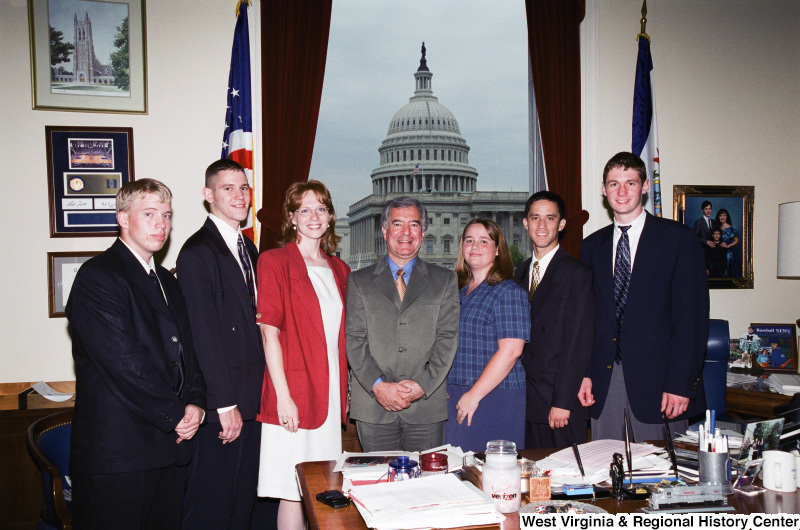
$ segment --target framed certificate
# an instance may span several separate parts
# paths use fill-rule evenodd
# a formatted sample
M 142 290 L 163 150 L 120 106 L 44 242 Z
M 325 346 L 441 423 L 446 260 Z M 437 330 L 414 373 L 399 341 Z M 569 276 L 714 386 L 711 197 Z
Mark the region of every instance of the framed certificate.
M 92 257 L 101 253 L 99 252 L 47 252 L 48 266 L 48 290 L 49 318 L 65 317 L 65 307 L 76 274 L 79 268 Z

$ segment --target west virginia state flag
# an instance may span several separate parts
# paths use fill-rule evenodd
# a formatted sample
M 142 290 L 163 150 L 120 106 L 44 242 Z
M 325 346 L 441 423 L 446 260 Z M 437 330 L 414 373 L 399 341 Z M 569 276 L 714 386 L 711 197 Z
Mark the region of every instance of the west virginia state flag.
M 645 205 L 647 211 L 661 218 L 662 206 L 660 184 L 660 169 L 656 112 L 656 104 L 653 77 L 653 64 L 650 49 L 650 39 L 645 35 L 640 35 L 633 101 L 632 134 L 632 152 L 641 157 L 645 164 L 650 185 L 648 193 L 648 200 Z

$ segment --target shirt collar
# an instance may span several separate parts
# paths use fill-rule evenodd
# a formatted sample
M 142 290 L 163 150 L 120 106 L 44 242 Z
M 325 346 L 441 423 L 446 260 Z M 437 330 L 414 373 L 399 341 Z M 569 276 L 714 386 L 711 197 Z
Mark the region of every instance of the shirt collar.
M 234 228 L 212 213 L 208 216 L 218 229 L 223 239 L 230 247 L 232 242 L 235 246 L 238 242 L 238 238 L 241 233 L 240 227 Z
M 148 275 L 151 270 L 155 270 L 155 264 L 152 255 L 148 263 L 131 247 L 121 238 L 118 239 L 127 247 L 137 260 L 143 267 L 146 273 L 148 273 Z
M 633 221 L 628 225 L 621 225 L 615 218 L 614 221 L 615 230 L 622 231 L 618 228 L 621 226 L 631 226 L 631 230 L 639 232 L 643 227 L 647 213 L 646 210 L 643 209 L 640 215 Z
M 529 278 L 533 278 L 533 270 L 534 264 L 538 262 L 539 271 L 539 275 L 540 281 L 544 278 L 545 273 L 549 264 L 552 260 L 556 252 L 560 246 L 558 243 L 555 248 L 550 251 L 541 258 L 537 259 L 533 253 L 531 256 L 531 263 L 529 269 Z
M 417 258 L 415 257 L 403 266 L 402 267 L 395 263 L 388 255 L 386 256 L 388 265 L 392 273 L 392 277 L 396 279 L 398 270 L 402 269 L 404 272 L 404 280 L 407 286 L 412 270 Z

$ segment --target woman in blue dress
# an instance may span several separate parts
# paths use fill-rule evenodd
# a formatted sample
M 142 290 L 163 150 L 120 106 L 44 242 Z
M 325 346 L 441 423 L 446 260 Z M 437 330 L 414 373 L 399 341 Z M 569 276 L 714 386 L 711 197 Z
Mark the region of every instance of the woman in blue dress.
M 722 233 L 722 241 L 721 246 L 727 250 L 726 263 L 726 277 L 741 277 L 740 262 L 741 251 L 740 242 L 740 233 L 733 227 L 729 212 L 722 207 L 716 214 L 716 221 Z
M 465 226 L 456 266 L 460 289 L 461 311 L 457 353 L 448 378 L 448 419 L 445 425 L 445 441 L 466 450 L 485 451 L 487 441 L 498 439 L 513 441 L 521 448 L 524 444 L 526 391 L 524 371 L 520 359 L 523 347 L 530 335 L 530 308 L 527 293 L 512 280 L 513 264 L 503 233 L 497 224 L 487 219 L 474 219 Z

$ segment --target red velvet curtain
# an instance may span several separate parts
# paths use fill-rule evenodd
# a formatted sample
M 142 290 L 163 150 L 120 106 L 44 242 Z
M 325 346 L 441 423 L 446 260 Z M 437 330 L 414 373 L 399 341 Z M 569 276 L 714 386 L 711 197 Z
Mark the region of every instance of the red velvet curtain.
M 585 15 L 585 0 L 526 0 L 528 39 L 534 89 L 542 139 L 544 159 L 549 190 L 559 194 L 565 201 L 568 213 L 567 224 L 561 243 L 570 254 L 578 257 L 582 236 L 582 227 L 588 219 L 588 213 L 583 210 L 581 198 L 581 115 L 579 26 Z
M 326 61 L 332 4 L 332 0 L 265 0 L 261 2 L 263 134 L 263 158 L 262 209 L 256 214 L 261 224 L 260 251 L 276 247 L 281 225 L 280 212 L 286 190 L 291 183 L 307 180 L 314 146 Z

